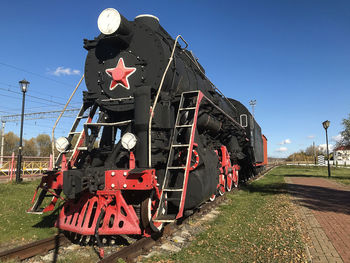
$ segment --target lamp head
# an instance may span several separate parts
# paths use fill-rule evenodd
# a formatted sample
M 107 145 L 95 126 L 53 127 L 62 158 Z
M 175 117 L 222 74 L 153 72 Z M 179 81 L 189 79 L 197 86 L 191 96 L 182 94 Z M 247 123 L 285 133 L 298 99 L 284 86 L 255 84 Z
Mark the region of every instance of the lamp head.
M 329 125 L 330 127 L 330 122 L 331 121 L 327 120 L 322 123 L 322 124 L 324 128 L 324 129 L 328 129 Z
M 24 93 L 26 92 L 28 87 L 30 83 L 31 82 L 26 81 L 28 80 L 22 79 L 24 80 L 19 81 L 20 87 L 22 92 Z

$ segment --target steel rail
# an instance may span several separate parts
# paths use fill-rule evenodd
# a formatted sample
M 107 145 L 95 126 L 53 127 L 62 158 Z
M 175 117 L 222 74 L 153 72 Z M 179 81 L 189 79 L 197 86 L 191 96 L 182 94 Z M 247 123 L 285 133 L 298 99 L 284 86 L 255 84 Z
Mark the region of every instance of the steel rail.
M 51 250 L 54 249 L 58 249 L 59 247 L 69 243 L 71 243 L 63 234 L 59 234 L 52 237 L 51 237 L 30 243 L 22 246 L 16 247 L 12 249 L 6 251 L 0 252 L 0 262 L 7 260 L 13 259 L 22 260 L 38 255 L 46 253 Z

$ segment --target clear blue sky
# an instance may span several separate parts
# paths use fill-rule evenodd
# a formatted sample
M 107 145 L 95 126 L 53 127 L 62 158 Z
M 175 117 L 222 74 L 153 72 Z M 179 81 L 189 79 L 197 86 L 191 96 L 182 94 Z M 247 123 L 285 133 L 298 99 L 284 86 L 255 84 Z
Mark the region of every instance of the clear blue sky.
M 18 81 L 25 78 L 31 82 L 27 95 L 26 106 L 26 112 L 35 112 L 61 109 L 83 72 L 86 52 L 83 48 L 83 38 L 91 39 L 98 35 L 97 20 L 99 13 L 107 7 L 117 8 L 129 21 L 141 13 L 149 13 L 158 16 L 163 27 L 174 37 L 179 34 L 183 36 L 206 70 L 208 76 L 225 95 L 236 99 L 249 107 L 250 99 L 257 99 L 256 118 L 268 139 L 269 156 L 283 157 L 311 145 L 313 141 L 318 145 L 325 143 L 325 134 L 321 124 L 326 118 L 332 122 L 329 131 L 330 139 L 342 130 L 341 122 L 350 112 L 350 1 L 297 0 L 253 1 L 88 1 L 3 1 L 0 12 L 1 45 L 0 62 L 0 115 L 18 114 L 21 108 L 21 96 L 18 85 Z M 50 133 L 54 120 L 26 121 L 24 125 L 24 138 L 30 138 L 40 133 Z M 56 136 L 65 136 L 73 120 L 66 117 Z M 19 134 L 19 123 L 6 123 L 6 130 Z M 78 107 L 81 100 L 81 90 L 85 89 L 84 85 L 74 99 L 72 107 Z

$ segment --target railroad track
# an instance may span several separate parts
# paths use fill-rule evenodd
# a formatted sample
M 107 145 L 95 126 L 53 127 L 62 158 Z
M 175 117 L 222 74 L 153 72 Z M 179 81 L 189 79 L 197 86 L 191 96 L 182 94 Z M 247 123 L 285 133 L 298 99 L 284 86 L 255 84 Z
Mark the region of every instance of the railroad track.
M 120 248 L 118 251 L 107 256 L 98 262 L 101 263 L 114 262 L 119 258 L 126 260 L 128 262 L 132 261 L 139 256 L 150 250 L 155 245 L 174 233 L 179 227 L 190 219 L 196 219 L 201 217 L 226 200 L 227 195 L 217 197 L 214 202 L 208 202 L 204 204 L 191 215 L 185 218 L 169 224 L 164 227 L 162 234 L 155 234 L 150 237 L 145 237 L 138 240 L 125 247 Z M 70 244 L 72 242 L 62 234 L 61 234 L 41 240 L 37 241 L 2 252 L 0 252 L 0 262 L 11 259 L 22 260 L 39 255 L 48 253 L 50 250 L 54 250 L 58 251 L 59 247 Z M 260 174 L 252 179 L 251 181 L 256 180 L 278 165 L 270 166 Z
M 7 260 L 13 259 L 18 260 L 23 260 L 37 255 L 46 253 L 51 250 L 56 249 L 60 248 L 59 247 L 70 243 L 70 242 L 63 234 L 59 234 L 42 240 L 37 241 L 21 246 L 5 251 L 0 253 L 0 262 Z

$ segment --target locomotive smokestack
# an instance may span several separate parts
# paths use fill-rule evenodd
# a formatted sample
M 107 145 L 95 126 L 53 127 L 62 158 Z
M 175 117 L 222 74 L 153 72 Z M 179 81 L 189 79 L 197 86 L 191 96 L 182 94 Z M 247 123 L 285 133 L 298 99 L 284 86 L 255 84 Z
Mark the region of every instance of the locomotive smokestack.
M 130 22 L 115 9 L 113 8 L 108 8 L 104 10 L 103 10 L 99 16 L 98 19 L 98 27 L 101 32 L 102 33 L 106 35 L 119 34 L 126 35 L 130 33 Z
M 140 22 L 148 26 L 152 29 L 154 30 L 158 30 L 159 28 L 159 18 L 153 15 L 147 14 L 142 14 L 137 16 L 136 15 L 135 20 L 136 22 Z

